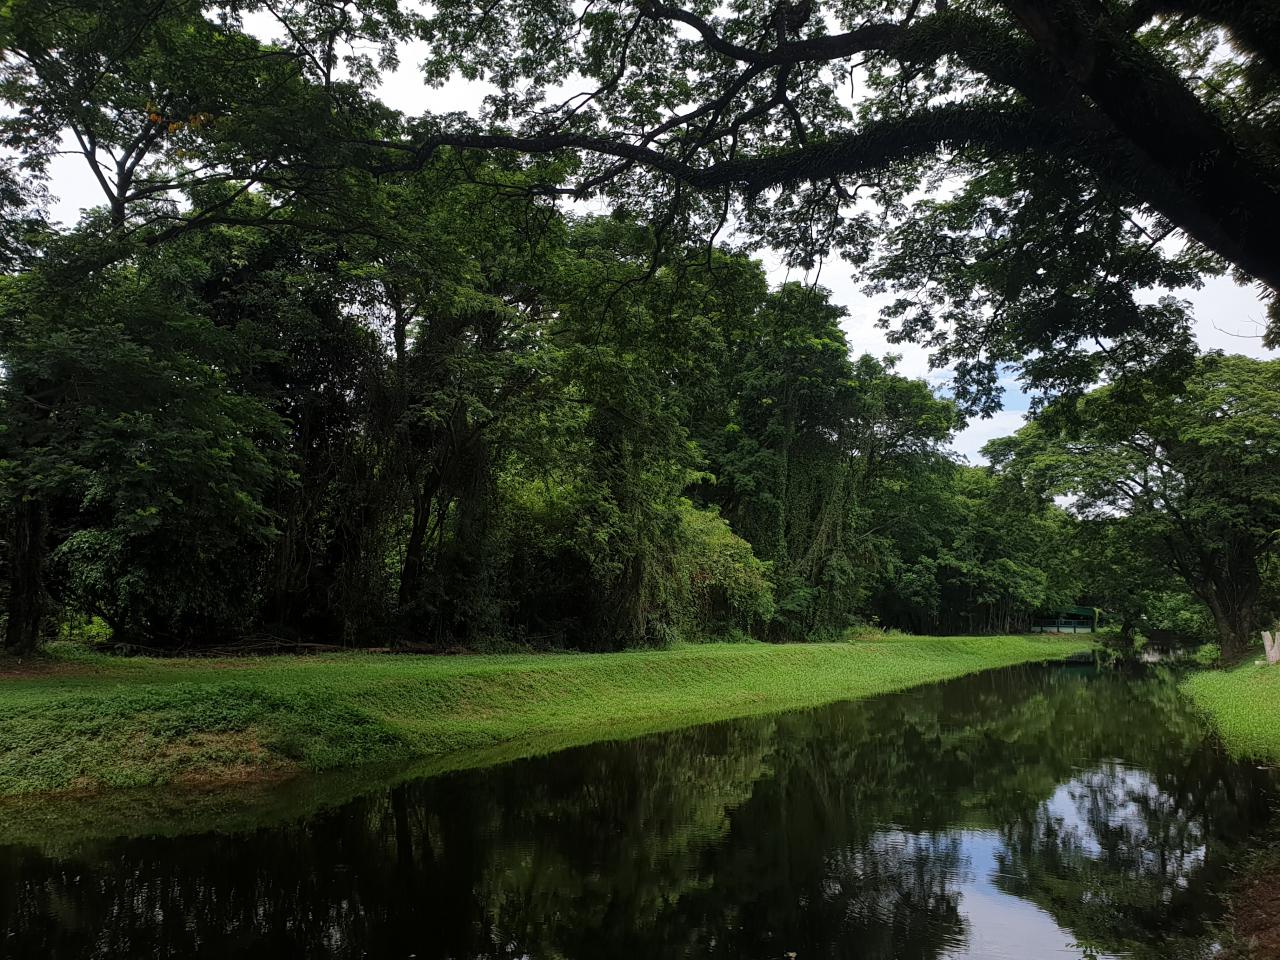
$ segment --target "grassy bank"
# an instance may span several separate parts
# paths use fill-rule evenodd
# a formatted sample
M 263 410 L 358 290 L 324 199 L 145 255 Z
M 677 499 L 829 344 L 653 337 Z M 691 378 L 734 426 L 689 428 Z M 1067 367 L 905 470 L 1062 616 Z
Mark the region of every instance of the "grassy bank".
M 600 739 L 881 693 L 995 667 L 1065 656 L 1089 647 L 1083 640 L 1034 637 L 895 638 L 872 642 L 804 645 L 714 645 L 609 654 L 419 657 L 363 654 L 205 660 L 117 659 L 56 647 L 45 661 L 0 665 L 0 795 L 178 783 L 197 785 L 261 779 L 362 764 L 436 760 L 440 769 L 505 759 Z
M 1238 755 L 1280 761 L 1280 667 L 1260 666 L 1251 662 L 1230 670 L 1197 672 L 1184 679 L 1180 686 L 1215 722 L 1229 748 Z
M 1249 662 L 1231 669 L 1195 672 L 1181 681 L 1180 686 L 1213 721 L 1229 750 L 1239 756 L 1280 763 L 1280 667 Z M 1224 960 L 1257 960 L 1280 956 L 1280 909 L 1276 905 L 1275 892 L 1280 885 L 1280 841 L 1274 841 L 1255 851 L 1242 866 L 1229 898 L 1229 915 L 1224 929 L 1225 941 Z

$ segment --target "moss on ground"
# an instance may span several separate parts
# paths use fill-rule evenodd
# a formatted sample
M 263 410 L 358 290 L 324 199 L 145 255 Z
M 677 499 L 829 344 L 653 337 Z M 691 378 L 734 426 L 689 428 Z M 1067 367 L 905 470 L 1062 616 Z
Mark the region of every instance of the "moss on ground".
M 365 654 L 201 660 L 114 658 L 56 645 L 42 661 L 0 663 L 0 795 L 177 784 L 200 786 L 271 779 L 302 771 L 332 770 L 362 764 L 428 763 L 436 770 L 475 765 L 597 740 L 883 693 L 995 667 L 1058 658 L 1088 649 L 1088 640 L 1039 637 L 887 638 L 873 642 L 778 646 L 761 644 L 710 645 L 625 653 L 426 657 Z

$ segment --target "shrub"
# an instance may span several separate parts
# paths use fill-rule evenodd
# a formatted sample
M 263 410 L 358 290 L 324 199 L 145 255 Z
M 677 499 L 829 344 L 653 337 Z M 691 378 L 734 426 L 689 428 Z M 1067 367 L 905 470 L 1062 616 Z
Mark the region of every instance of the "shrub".
M 1133 630 L 1126 636 L 1121 626 L 1111 624 L 1095 630 L 1094 636 L 1101 644 L 1108 647 L 1140 649 L 1147 644 L 1147 638 L 1139 631 Z
M 58 639 L 67 641 L 88 647 L 92 647 L 107 644 L 112 640 L 113 630 L 101 617 L 72 615 L 60 624 L 58 630 Z
M 1165 592 L 1151 597 L 1147 600 L 1145 618 L 1151 628 L 1169 633 L 1188 645 L 1195 643 L 1209 644 L 1215 640 L 1216 631 L 1210 612 L 1204 604 L 1188 594 L 1173 592 Z
M 1202 667 L 1209 668 L 1217 666 L 1221 660 L 1221 647 L 1215 643 L 1206 643 L 1197 648 L 1192 658 L 1195 663 Z
M 1123 641 L 1123 636 L 1121 628 L 1117 625 L 1109 625 L 1099 628 L 1095 631 L 1094 636 L 1097 641 L 1106 646 L 1119 646 Z
M 740 636 L 769 621 L 775 614 L 774 592 L 769 577 L 770 566 L 755 556 L 749 543 L 732 532 L 726 521 L 714 510 L 698 509 L 685 499 L 680 506 L 681 530 L 681 548 L 677 563 L 689 591 L 689 610 L 680 618 L 690 625 L 684 632 L 688 638 L 703 637 Z

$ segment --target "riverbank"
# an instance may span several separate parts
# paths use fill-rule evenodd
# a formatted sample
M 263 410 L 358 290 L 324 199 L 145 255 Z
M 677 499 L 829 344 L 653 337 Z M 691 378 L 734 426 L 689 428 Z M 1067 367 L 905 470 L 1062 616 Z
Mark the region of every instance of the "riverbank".
M 1226 745 L 1236 755 L 1280 762 L 1280 667 L 1260 665 L 1251 662 L 1228 670 L 1195 672 L 1184 679 L 1180 686 L 1215 723 Z
M 1222 960 L 1270 960 L 1280 956 L 1280 908 L 1275 895 L 1280 882 L 1280 844 L 1272 843 L 1253 852 L 1243 865 L 1230 893 L 1228 914 L 1224 928 Z
M 285 778 L 302 771 L 332 770 L 360 764 L 439 760 L 441 769 L 497 761 L 597 740 L 877 694 L 996 667 L 1060 658 L 1089 648 L 1087 639 L 1033 637 L 893 638 L 868 642 L 779 646 L 762 644 L 711 645 L 618 653 L 430 657 L 365 654 L 188 660 L 107 657 L 57 645 L 41 660 L 0 665 L 0 796 L 170 784 L 204 786 Z
M 1231 669 L 1194 672 L 1182 680 L 1179 687 L 1212 720 L 1228 749 L 1237 756 L 1280 763 L 1280 668 L 1250 662 Z M 1275 892 L 1280 885 L 1280 841 L 1255 851 L 1242 867 L 1231 895 L 1224 957 L 1233 960 L 1257 960 L 1280 956 L 1280 910 L 1275 907 Z

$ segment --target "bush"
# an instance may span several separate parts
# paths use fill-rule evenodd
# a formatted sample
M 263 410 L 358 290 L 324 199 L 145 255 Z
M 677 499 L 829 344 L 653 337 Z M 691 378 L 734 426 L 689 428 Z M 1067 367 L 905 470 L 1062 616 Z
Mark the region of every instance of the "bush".
M 731 627 L 719 633 L 709 634 L 692 634 L 682 639 L 680 643 L 696 645 L 712 643 L 721 644 L 756 644 L 762 641 L 737 627 Z
M 1164 631 L 1189 645 L 1194 643 L 1211 644 L 1216 636 L 1216 630 L 1210 612 L 1204 604 L 1188 594 L 1173 592 L 1165 592 L 1151 597 L 1147 600 L 1145 618 L 1150 627 L 1158 631 Z
M 58 639 L 89 647 L 105 645 L 113 639 L 113 630 L 101 617 L 73 615 L 60 624 L 58 630 Z
M 688 611 L 678 618 L 687 623 L 686 637 L 737 637 L 748 634 L 771 619 L 775 612 L 774 592 L 769 577 L 770 565 L 756 558 L 748 542 L 734 534 L 725 520 L 714 510 L 697 509 L 687 499 L 680 503 L 681 549 L 676 564 L 689 588 Z
M 1221 649 L 1219 645 L 1215 643 L 1206 643 L 1197 648 L 1192 657 L 1193 661 L 1199 666 L 1206 668 L 1216 667 L 1221 662 Z
M 1094 634 L 1095 639 L 1100 643 L 1109 647 L 1122 645 L 1123 639 L 1122 629 L 1116 625 L 1108 625 L 1097 629 Z
M 685 498 L 650 499 L 640 520 L 622 510 L 597 488 L 585 483 L 528 483 L 508 477 L 502 490 L 505 498 L 503 536 L 508 597 L 506 615 L 515 639 L 532 643 L 531 635 L 542 635 L 539 645 L 597 649 L 640 645 L 665 648 L 673 643 L 748 639 L 775 615 L 774 597 L 769 565 L 756 558 L 749 543 L 734 533 L 715 510 L 699 509 Z M 619 618 L 623 606 L 632 617 Z
M 1096 630 L 1094 634 L 1095 639 L 1104 646 L 1108 647 L 1142 649 L 1148 642 L 1146 637 L 1140 631 L 1131 630 L 1127 638 L 1119 625 L 1111 624 Z

